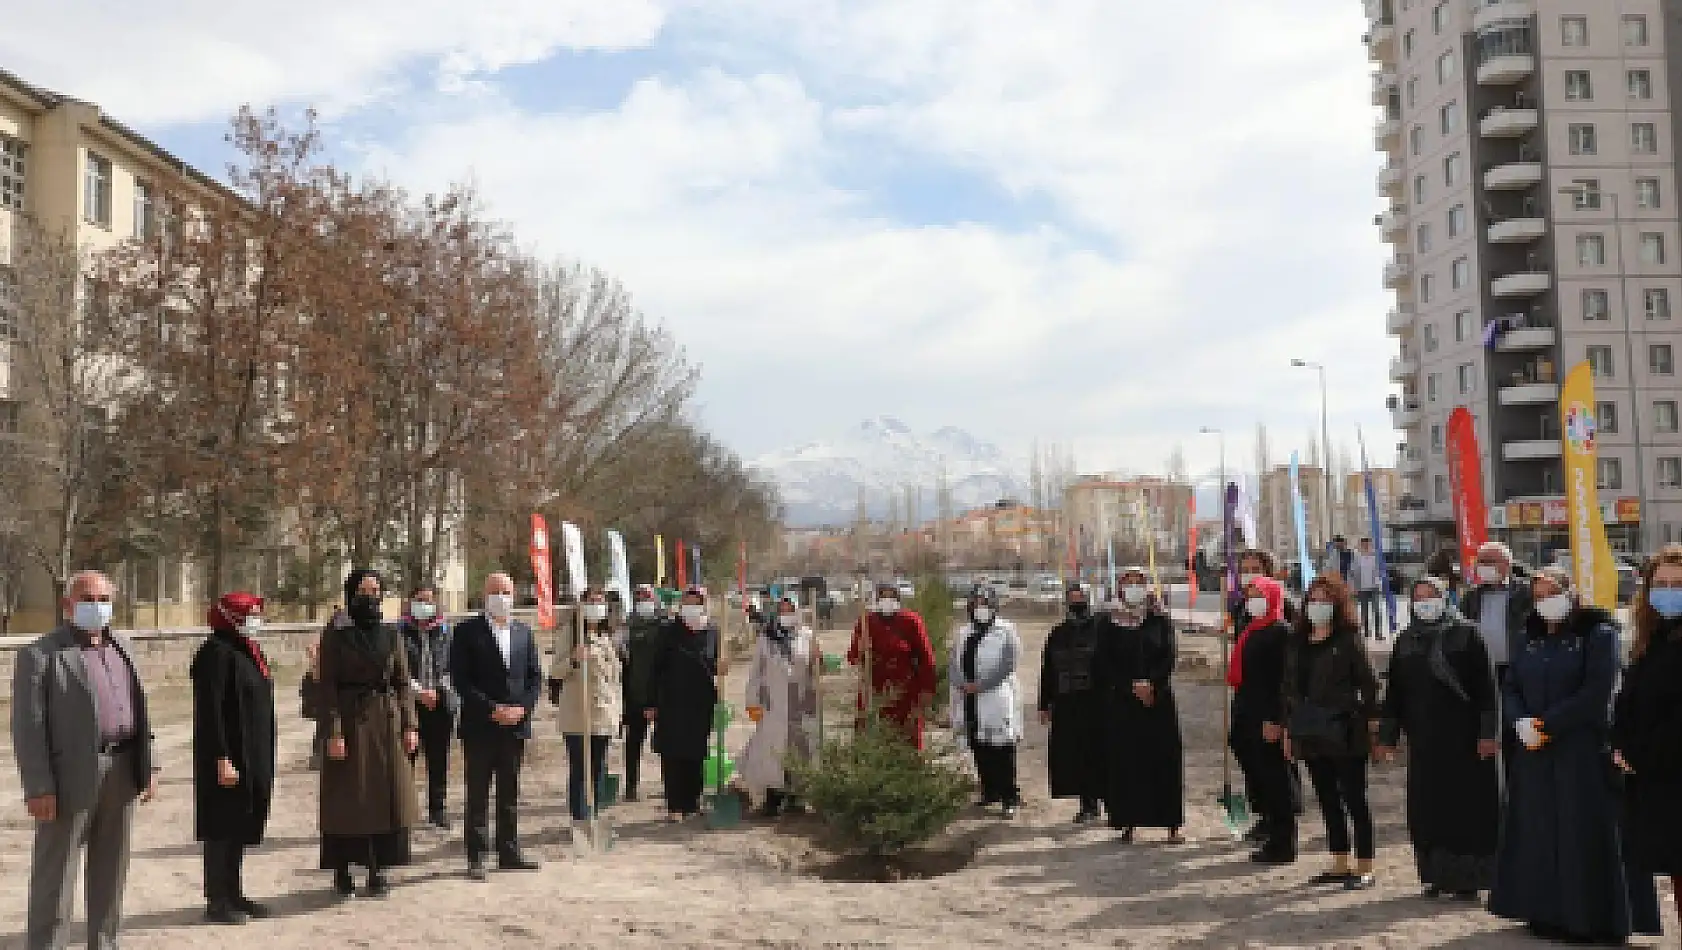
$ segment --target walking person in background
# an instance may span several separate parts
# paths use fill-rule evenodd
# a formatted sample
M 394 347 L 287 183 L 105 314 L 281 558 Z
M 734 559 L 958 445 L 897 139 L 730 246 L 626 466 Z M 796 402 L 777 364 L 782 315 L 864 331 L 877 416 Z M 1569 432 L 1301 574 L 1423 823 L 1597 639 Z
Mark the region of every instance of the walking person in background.
M 550 701 L 559 707 L 559 727 L 562 732 L 568 760 L 568 800 L 570 816 L 576 824 L 593 819 L 588 803 L 601 801 L 603 777 L 611 738 L 619 731 L 622 713 L 623 691 L 621 659 L 603 591 L 593 587 L 585 592 L 578 607 L 582 615 L 582 640 L 575 633 L 574 625 L 563 624 L 557 628 L 549 684 Z M 594 796 L 587 796 L 585 768 L 587 757 Z
M 1097 663 L 1101 631 L 1100 618 L 1093 613 L 1086 587 L 1075 581 L 1066 588 L 1066 617 L 1049 631 L 1042 654 L 1038 711 L 1041 722 L 1049 724 L 1047 760 L 1051 798 L 1079 798 L 1079 807 L 1073 821 L 1085 823 L 1101 816 L 1101 803 L 1107 789 L 1105 698 L 1099 688 Z
M 704 591 L 692 586 L 681 597 L 678 617 L 664 626 L 651 664 L 649 683 L 651 704 L 643 713 L 654 725 L 653 748 L 660 757 L 662 781 L 669 821 L 679 821 L 699 814 L 704 777 L 704 763 L 711 750 L 715 708 L 718 701 L 716 681 L 720 652 L 720 633 L 708 616 Z
M 898 588 L 889 582 L 879 585 L 873 610 L 859 619 L 848 654 L 848 663 L 859 667 L 869 662 L 870 697 L 861 692 L 857 706 L 861 714 L 877 713 L 899 726 L 919 750 L 923 748 L 924 715 L 933 701 L 938 679 L 933 650 L 921 616 L 903 606 Z M 869 705 L 873 699 L 879 708 L 872 711 Z
M 267 660 L 255 638 L 261 632 L 264 600 L 243 591 L 224 595 L 208 610 L 211 633 L 195 653 L 189 669 L 193 687 L 193 772 L 196 838 L 202 842 L 206 917 L 210 922 L 230 925 L 268 916 L 267 908 L 246 896 L 242 873 L 246 848 L 262 843 L 275 786 L 277 734 L 273 676 Z
M 156 795 L 155 754 L 145 693 L 130 647 L 110 631 L 114 587 L 103 573 L 82 570 L 68 581 L 59 627 L 22 648 L 15 656 L 11 697 L 11 741 L 25 807 L 35 826 L 29 878 L 25 943 L 27 950 L 56 950 L 64 945 L 74 906 L 76 871 L 84 859 L 87 946 L 113 949 L 118 943 L 135 802 L 147 803 Z
M 1616 700 L 1611 739 L 1615 764 L 1625 772 L 1628 843 L 1634 866 L 1643 874 L 1669 876 L 1680 916 L 1682 918 L 1682 816 L 1676 809 L 1682 798 L 1682 544 L 1666 546 L 1644 569 L 1642 584 L 1633 608 L 1636 631 L 1629 664 Z
M 1312 880 L 1318 884 L 1339 884 L 1352 891 L 1375 887 L 1373 864 L 1375 853 L 1374 825 L 1368 800 L 1367 761 L 1370 751 L 1370 724 L 1376 721 L 1379 699 L 1379 685 L 1364 646 L 1347 587 L 1335 574 L 1318 576 L 1306 590 L 1303 616 L 1294 627 L 1286 654 L 1283 691 L 1286 720 L 1285 753 L 1305 763 L 1325 822 L 1332 866 Z
M 1291 783 L 1291 767 L 1282 750 L 1284 714 L 1282 704 L 1285 658 L 1289 629 L 1283 618 L 1284 589 L 1271 578 L 1257 577 L 1246 586 L 1246 613 L 1251 619 L 1238 636 L 1229 663 L 1227 681 L 1233 692 L 1230 743 L 1259 814 L 1263 840 L 1250 859 L 1262 864 L 1284 864 L 1294 862 L 1297 856 L 1297 813 Z
M 409 756 L 419 745 L 410 672 L 399 631 L 382 620 L 383 581 L 372 569 L 353 570 L 345 580 L 346 612 L 321 638 L 320 687 L 329 728 L 326 759 L 321 770 L 319 805 L 321 839 L 320 868 L 334 871 L 333 888 L 341 898 L 354 895 L 351 865 L 367 868 L 367 895 L 384 898 L 391 888 L 385 869 L 411 863 L 409 831 L 419 820 Z
M 454 740 L 457 698 L 450 683 L 449 668 L 451 634 L 449 625 L 439 616 L 435 587 L 423 584 L 412 591 L 407 614 L 401 625 L 417 708 L 419 750 L 411 756 L 411 765 L 419 754 L 426 757 L 428 823 L 441 830 L 451 828 L 445 811 L 451 746 Z
M 999 804 L 1004 818 L 1014 818 L 1022 801 L 1017 781 L 1017 747 L 1023 735 L 1021 694 L 1017 671 L 1022 646 L 1014 624 L 997 616 L 997 594 L 989 587 L 975 587 L 967 599 L 968 620 L 953 639 L 949 676 L 952 730 L 972 753 L 981 787 L 983 808 Z
M 1473 900 L 1492 883 L 1500 819 L 1500 797 L 1496 765 L 1499 725 L 1493 676 L 1485 648 L 1476 628 L 1446 603 L 1447 583 L 1442 578 L 1428 577 L 1416 582 L 1411 591 L 1410 622 L 1394 646 L 1380 716 L 1378 758 L 1391 760 L 1404 736 L 1407 744 L 1406 822 L 1420 881 L 1428 898 L 1450 894 L 1461 900 Z
M 463 749 L 465 777 L 464 839 L 470 880 L 488 880 L 487 857 L 494 851 L 500 871 L 532 871 L 540 866 L 521 850 L 518 831 L 518 803 L 525 748 L 532 735 L 531 716 L 543 692 L 543 674 L 536 639 L 528 624 L 513 618 L 514 585 L 508 574 L 499 572 L 485 578 L 483 612 L 460 623 L 454 632 L 449 665 L 453 685 L 461 699 L 459 731 Z M 491 814 L 494 788 L 494 838 Z
M 786 594 L 774 604 L 777 612 L 759 633 L 748 671 L 745 707 L 754 729 L 740 760 L 739 774 L 750 795 L 762 804 L 765 817 L 777 818 L 787 803 L 790 790 L 788 767 L 792 762 L 811 762 L 818 749 L 818 678 L 821 674 L 821 649 L 812 630 L 801 622 L 798 606 L 792 594 Z
M 1119 601 L 1113 606 L 1100 632 L 1097 660 L 1098 680 L 1106 708 L 1104 760 L 1107 772 L 1104 799 L 1109 827 L 1121 831 L 1123 840 L 1132 842 L 1136 828 L 1166 828 L 1169 843 L 1183 843 L 1180 829 L 1184 823 L 1183 746 L 1172 681 L 1177 656 L 1176 637 L 1170 618 L 1150 594 L 1144 569 L 1130 566 L 1118 577 Z
M 1325 558 L 1322 573 L 1335 574 L 1341 580 L 1348 584 L 1353 570 L 1354 554 L 1349 550 L 1346 538 L 1341 535 L 1336 535 L 1332 539 Z
M 1385 640 L 1384 618 L 1384 607 L 1381 603 L 1382 579 L 1380 575 L 1379 560 L 1371 538 L 1362 538 L 1352 560 L 1347 582 L 1353 590 L 1359 610 L 1361 628 L 1367 639 Z
M 1503 690 L 1502 718 L 1523 746 L 1512 765 L 1499 858 L 1489 908 L 1493 915 L 1525 923 L 1536 936 L 1622 945 L 1632 933 L 1662 933 L 1652 875 L 1629 873 L 1620 821 L 1618 789 L 1611 755 L 1608 707 L 1619 665 L 1617 621 L 1605 610 L 1578 602 L 1568 573 L 1549 567 L 1532 580 L 1533 611 L 1526 627 L 1526 641 L 1512 660 Z
M 628 618 L 624 644 L 623 681 L 624 781 L 623 798 L 627 801 L 638 801 L 642 756 L 651 723 L 645 712 L 651 706 L 650 673 L 664 619 L 654 586 L 644 584 L 634 587 L 632 607 Z

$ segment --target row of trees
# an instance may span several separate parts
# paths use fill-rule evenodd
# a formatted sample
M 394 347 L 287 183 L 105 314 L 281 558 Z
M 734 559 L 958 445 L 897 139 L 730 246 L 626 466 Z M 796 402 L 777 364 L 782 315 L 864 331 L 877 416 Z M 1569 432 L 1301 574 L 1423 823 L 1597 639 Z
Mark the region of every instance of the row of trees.
M 9 515 L 18 552 L 62 582 L 72 567 L 189 552 L 203 565 L 209 586 L 224 587 L 240 552 L 285 546 L 284 593 L 309 606 L 331 599 L 340 562 L 382 565 L 406 584 L 437 577 L 453 544 L 464 543 L 476 566 L 524 570 L 531 512 L 634 535 L 665 531 L 722 551 L 774 538 L 776 498 L 687 416 L 697 372 L 665 329 L 645 318 L 615 280 L 572 262 L 544 264 L 529 258 L 466 187 L 416 198 L 387 181 L 356 179 L 327 163 L 312 116 L 298 129 L 246 109 L 234 119 L 229 139 L 241 157 L 225 188 L 190 178 L 156 184 L 145 194 L 138 238 L 91 260 L 59 236 L 35 228 L 15 243 L 13 269 L 19 332 L 38 409 L 4 461 L 6 480 L 41 488 Z

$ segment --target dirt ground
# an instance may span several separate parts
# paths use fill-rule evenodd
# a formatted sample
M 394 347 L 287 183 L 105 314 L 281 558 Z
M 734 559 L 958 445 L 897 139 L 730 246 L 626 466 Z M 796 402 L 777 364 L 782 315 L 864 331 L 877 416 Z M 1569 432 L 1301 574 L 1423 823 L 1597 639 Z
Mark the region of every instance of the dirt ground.
M 220 948 L 235 940 L 266 948 L 415 947 L 1134 947 L 1281 947 L 1498 948 L 1536 946 L 1523 932 L 1473 906 L 1431 901 L 1420 897 L 1402 824 L 1401 766 L 1380 767 L 1371 778 L 1380 845 L 1378 889 L 1363 894 L 1313 888 L 1305 882 L 1323 866 L 1323 834 L 1313 805 L 1304 820 L 1303 860 L 1291 867 L 1257 870 L 1223 825 L 1213 801 L 1221 783 L 1219 694 L 1210 676 L 1193 671 L 1180 677 L 1178 696 L 1187 749 L 1188 843 L 1171 847 L 1149 832 L 1125 846 L 1109 830 L 1078 828 L 1070 822 L 1073 805 L 1044 799 L 1045 730 L 1033 725 L 1021 755 L 1022 783 L 1030 803 L 1013 823 L 978 813 L 965 816 L 951 840 L 976 852 L 966 867 L 937 877 L 893 883 L 838 883 L 806 873 L 822 858 L 797 819 L 779 826 L 753 819 L 727 832 L 664 824 L 657 801 L 657 765 L 645 763 L 645 800 L 611 809 L 619 839 L 608 853 L 577 857 L 565 826 L 564 766 L 550 708 L 543 707 L 524 783 L 522 837 L 545 867 L 534 874 L 492 874 L 489 884 L 468 881 L 460 844 L 460 776 L 451 791 L 452 834 L 416 831 L 416 864 L 395 872 L 395 893 L 386 900 L 334 901 L 326 874 L 315 870 L 317 781 L 305 767 L 311 725 L 296 718 L 295 692 L 282 690 L 282 772 L 268 841 L 247 860 L 248 891 L 277 910 L 277 917 L 235 929 L 202 924 L 200 856 L 192 837 L 189 731 L 180 699 L 159 697 L 164 771 L 159 799 L 139 811 L 127 894 L 125 948 Z M 0 777 L 0 853 L 0 947 L 21 947 L 31 832 L 9 760 Z M 1027 694 L 1034 695 L 1044 625 L 1023 626 Z M 1667 940 L 1636 940 L 1643 946 L 1678 946 L 1667 892 Z M 726 687 L 739 704 L 743 672 L 738 664 Z M 853 685 L 847 674 L 830 680 L 837 697 Z M 747 735 L 738 724 L 729 744 L 739 750 Z M 1187 651 L 1208 655 L 1208 647 L 1188 640 Z M 838 632 L 828 648 L 845 649 Z

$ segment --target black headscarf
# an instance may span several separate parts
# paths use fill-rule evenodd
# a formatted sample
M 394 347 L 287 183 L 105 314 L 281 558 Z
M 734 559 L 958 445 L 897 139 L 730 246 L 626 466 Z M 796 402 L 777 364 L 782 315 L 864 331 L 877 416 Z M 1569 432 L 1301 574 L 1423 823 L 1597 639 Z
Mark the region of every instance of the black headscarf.
M 343 589 L 349 625 L 339 629 L 344 643 L 351 649 L 371 657 L 380 657 L 395 647 L 395 632 L 382 622 L 377 597 L 370 611 L 365 608 L 364 596 L 358 591 L 365 578 L 372 577 L 380 582 L 382 595 L 385 587 L 382 576 L 372 569 L 354 569 L 346 578 Z

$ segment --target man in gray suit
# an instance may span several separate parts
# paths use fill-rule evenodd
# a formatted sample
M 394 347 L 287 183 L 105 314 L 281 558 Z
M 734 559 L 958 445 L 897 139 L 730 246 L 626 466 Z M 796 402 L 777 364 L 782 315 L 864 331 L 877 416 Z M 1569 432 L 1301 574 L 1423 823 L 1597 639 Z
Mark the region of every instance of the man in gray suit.
M 135 801 L 149 801 L 156 792 L 152 744 L 144 690 L 128 646 L 110 633 L 113 585 L 103 574 L 87 570 L 73 576 L 62 604 L 64 623 L 17 653 L 12 693 L 12 741 L 28 813 L 36 820 L 27 915 L 28 950 L 55 950 L 63 946 L 73 907 L 76 874 L 86 848 L 87 947 L 98 950 L 117 947 Z

